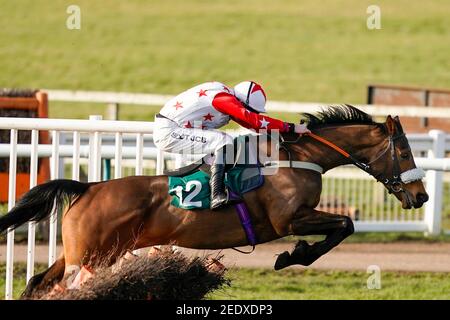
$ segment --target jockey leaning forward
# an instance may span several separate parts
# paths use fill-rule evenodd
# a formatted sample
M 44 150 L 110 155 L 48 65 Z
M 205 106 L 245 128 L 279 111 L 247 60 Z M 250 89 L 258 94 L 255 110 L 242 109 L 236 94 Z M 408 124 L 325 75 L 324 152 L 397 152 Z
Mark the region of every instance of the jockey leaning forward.
M 289 123 L 265 116 L 259 114 L 265 112 L 266 95 L 261 86 L 253 81 L 245 81 L 238 84 L 232 89 L 219 82 L 209 82 L 201 84 L 185 91 L 168 101 L 156 116 L 155 121 L 154 141 L 157 147 L 164 151 L 178 153 L 192 152 L 197 153 L 214 155 L 211 171 L 210 185 L 211 189 L 211 209 L 217 209 L 224 205 L 234 203 L 235 199 L 230 199 L 224 183 L 225 167 L 225 151 L 228 145 L 233 145 L 233 137 L 217 129 L 227 124 L 231 119 L 243 126 L 257 131 L 261 129 L 269 130 L 278 130 L 282 132 L 295 132 L 301 135 L 309 131 L 305 125 Z

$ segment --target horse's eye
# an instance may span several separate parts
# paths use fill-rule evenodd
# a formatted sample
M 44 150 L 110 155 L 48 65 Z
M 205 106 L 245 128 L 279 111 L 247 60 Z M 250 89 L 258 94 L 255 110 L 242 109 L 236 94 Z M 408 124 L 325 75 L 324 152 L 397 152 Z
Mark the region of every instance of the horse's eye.
M 402 159 L 409 159 L 409 153 L 402 153 L 401 156 Z

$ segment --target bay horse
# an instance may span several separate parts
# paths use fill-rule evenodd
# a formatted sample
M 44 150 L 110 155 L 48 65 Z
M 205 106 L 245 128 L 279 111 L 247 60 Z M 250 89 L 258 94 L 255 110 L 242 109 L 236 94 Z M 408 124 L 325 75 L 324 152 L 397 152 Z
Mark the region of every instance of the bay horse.
M 23 196 L 12 210 L 0 219 L 0 233 L 30 221 L 39 221 L 50 216 L 55 203 L 58 209 L 69 203 L 62 219 L 63 252 L 52 266 L 45 271 L 31 278 L 22 297 L 28 297 L 36 290 L 48 290 L 56 283 L 62 285 L 95 254 L 107 256 L 112 265 L 124 251 L 157 245 L 174 244 L 178 246 L 197 249 L 222 249 L 247 245 L 246 235 L 233 208 L 227 207 L 217 211 L 203 210 L 183 210 L 170 205 L 167 176 L 135 176 L 101 182 L 85 183 L 69 180 L 55 180 L 36 186 Z M 279 153 L 280 160 L 307 161 L 321 166 L 325 172 L 338 166 L 355 163 L 374 176 L 401 202 L 404 209 L 419 208 L 429 199 L 421 179 L 404 179 L 403 174 L 417 170 L 408 142 L 398 118 L 389 116 L 384 123 L 377 123 L 369 115 L 354 107 L 347 105 L 327 108 L 316 114 L 302 114 L 313 134 L 323 138 L 349 153 L 350 157 L 344 156 L 310 136 L 300 137 L 292 133 L 279 134 L 281 139 Z M 348 216 L 328 213 L 315 209 L 319 203 L 322 187 L 322 175 L 315 171 L 284 166 L 274 175 L 266 176 L 263 186 L 242 196 L 248 208 L 259 244 L 288 236 L 325 235 L 325 239 L 311 244 L 301 239 L 291 252 L 286 251 L 279 255 L 274 266 L 276 270 L 297 264 L 307 266 L 329 251 L 354 232 L 353 222 Z M 116 248 L 117 254 L 110 254 L 112 248 Z

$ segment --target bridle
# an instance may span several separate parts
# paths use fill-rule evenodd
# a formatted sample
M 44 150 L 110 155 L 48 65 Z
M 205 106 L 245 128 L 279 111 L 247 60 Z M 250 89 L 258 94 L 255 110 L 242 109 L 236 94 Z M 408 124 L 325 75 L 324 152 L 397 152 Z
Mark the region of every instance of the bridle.
M 360 161 L 355 157 L 333 143 L 313 133 L 307 133 L 303 136 L 308 136 L 330 147 L 350 160 L 356 166 L 371 175 L 379 182 L 383 183 L 390 193 L 406 192 L 403 188 L 403 184 L 407 184 L 422 179 L 425 175 L 422 169 L 416 168 L 402 172 L 400 166 L 396 151 L 395 150 L 395 141 L 405 136 L 404 132 L 394 135 L 389 135 L 387 148 L 373 160 L 367 163 Z M 393 164 L 391 176 L 386 176 L 382 173 L 375 173 L 373 170 L 371 165 L 375 163 L 383 157 L 389 150 Z M 287 151 L 289 161 L 292 162 L 289 149 L 284 145 L 298 142 L 301 137 L 300 135 L 296 140 L 292 141 L 285 140 L 281 137 L 280 147 Z
M 388 189 L 390 193 L 405 192 L 402 185 L 404 182 L 401 177 L 402 173 L 400 167 L 399 162 L 395 148 L 395 142 L 397 139 L 405 137 L 405 133 L 403 133 L 392 136 L 390 134 L 389 138 L 388 147 L 375 159 L 367 164 L 368 168 L 366 171 L 374 177 L 378 181 L 384 184 Z M 383 155 L 390 150 L 390 154 L 393 165 L 392 172 L 392 177 L 384 177 L 382 173 L 374 174 L 369 172 L 371 164 L 376 162 L 383 157 Z

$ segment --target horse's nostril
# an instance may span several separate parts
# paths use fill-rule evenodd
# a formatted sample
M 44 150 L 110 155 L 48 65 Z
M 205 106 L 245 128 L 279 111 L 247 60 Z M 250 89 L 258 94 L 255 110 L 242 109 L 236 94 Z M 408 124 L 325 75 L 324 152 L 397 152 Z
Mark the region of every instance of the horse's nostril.
M 418 193 L 416 197 L 416 198 L 419 202 L 424 203 L 427 201 L 428 201 L 429 197 L 425 192 L 425 194 L 423 193 Z

